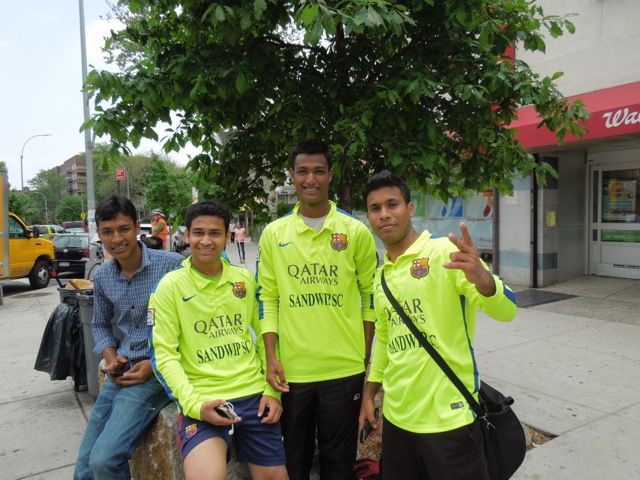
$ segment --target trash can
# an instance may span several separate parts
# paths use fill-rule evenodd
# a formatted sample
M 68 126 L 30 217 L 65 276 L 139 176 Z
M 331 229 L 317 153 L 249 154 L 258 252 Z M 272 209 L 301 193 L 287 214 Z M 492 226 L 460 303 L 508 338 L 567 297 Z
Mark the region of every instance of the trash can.
M 74 305 L 76 301 L 76 297 L 78 292 L 74 289 L 70 289 L 63 287 L 56 287 L 59 293 L 60 299 L 60 303 L 65 303 L 70 305 Z
M 79 304 L 79 314 L 82 325 L 86 366 L 88 390 L 89 394 L 95 399 L 99 395 L 98 372 L 99 359 L 93 351 L 95 345 L 91 325 L 93 314 L 94 301 L 93 294 L 93 290 L 84 290 L 80 293 L 74 292 L 77 296 Z

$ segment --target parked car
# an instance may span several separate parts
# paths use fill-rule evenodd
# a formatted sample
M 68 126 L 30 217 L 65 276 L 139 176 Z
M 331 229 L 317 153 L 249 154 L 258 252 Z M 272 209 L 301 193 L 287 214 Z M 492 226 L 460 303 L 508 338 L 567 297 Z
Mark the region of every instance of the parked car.
M 86 265 L 89 260 L 89 235 L 82 233 L 80 234 L 74 233 L 72 234 L 63 234 L 57 235 L 54 239 L 55 255 L 54 266 L 57 273 L 60 274 L 73 273 L 77 278 L 85 278 Z
M 188 246 L 185 239 L 186 226 L 178 226 L 175 232 L 171 235 L 172 239 L 172 247 L 175 252 L 180 252 L 184 250 Z
M 33 225 L 29 227 L 32 231 L 40 237 L 52 241 L 57 234 L 64 233 L 65 229 L 58 225 L 50 224 L 45 225 Z
M 137 237 L 138 240 L 140 240 L 140 236 L 143 235 L 150 236 L 152 232 L 152 225 L 149 223 L 141 223 L 140 226 L 140 231 Z
M 12 212 L 8 212 L 9 234 L 9 276 L 4 276 L 0 268 L 0 279 L 15 279 L 28 277 L 31 287 L 35 289 L 44 288 L 49 284 L 51 263 L 54 257 L 54 248 L 52 242 L 44 238 L 40 238 L 38 232 L 31 231 L 18 215 Z M 0 260 L 7 261 L 1 258 L 0 253 Z
M 64 229 L 64 233 L 69 233 L 80 234 L 87 233 L 84 228 L 78 227 L 71 227 Z
M 70 231 L 70 229 L 82 229 L 83 232 L 87 233 L 89 232 L 88 227 L 88 223 L 84 220 L 81 220 L 77 221 L 66 221 L 62 223 L 62 226 L 65 230 Z

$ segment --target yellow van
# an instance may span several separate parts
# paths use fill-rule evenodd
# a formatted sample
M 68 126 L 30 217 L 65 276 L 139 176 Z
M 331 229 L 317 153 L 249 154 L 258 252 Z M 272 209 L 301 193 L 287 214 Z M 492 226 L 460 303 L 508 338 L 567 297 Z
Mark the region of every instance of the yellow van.
M 9 277 L 2 276 L 2 272 L 0 268 L 0 279 L 14 279 L 28 277 L 31 287 L 35 289 L 44 288 L 49 284 L 50 276 L 50 269 L 54 256 L 54 249 L 53 242 L 42 238 L 27 227 L 20 217 L 12 212 L 8 212 L 9 238 L 9 251 L 10 273 Z

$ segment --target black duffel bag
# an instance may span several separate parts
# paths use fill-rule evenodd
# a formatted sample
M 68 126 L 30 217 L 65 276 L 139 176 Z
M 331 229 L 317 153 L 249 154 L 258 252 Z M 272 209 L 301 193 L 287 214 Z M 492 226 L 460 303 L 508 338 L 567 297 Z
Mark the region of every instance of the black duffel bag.
M 480 402 L 476 414 L 479 418 L 483 433 L 485 454 L 490 476 L 493 480 L 505 480 L 510 478 L 523 462 L 526 451 L 526 445 L 525 434 L 521 424 L 511 407 L 514 401 L 512 397 L 506 397 L 497 390 L 482 381 L 479 393 Z

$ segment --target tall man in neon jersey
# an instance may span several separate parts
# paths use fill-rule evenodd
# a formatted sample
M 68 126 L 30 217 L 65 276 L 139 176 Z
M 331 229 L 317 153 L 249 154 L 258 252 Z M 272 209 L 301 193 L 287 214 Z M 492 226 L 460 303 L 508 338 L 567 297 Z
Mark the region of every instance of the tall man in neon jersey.
M 351 479 L 356 453 L 358 415 L 364 378 L 365 360 L 369 353 L 373 331 L 372 281 L 377 261 L 373 236 L 365 225 L 337 208 L 329 198 L 329 187 L 332 177 L 330 152 L 327 144 L 309 139 L 295 146 L 290 156 L 291 177 L 299 200 L 292 213 L 269 224 L 261 236 L 258 270 L 259 296 L 261 303 L 261 324 L 267 357 L 267 381 L 282 394 L 283 413 L 282 422 L 288 472 L 292 480 L 308 479 L 315 447 L 316 433 L 320 454 L 320 473 L 323 480 Z
M 369 222 L 374 232 L 384 242 L 387 253 L 375 277 L 376 345 L 363 397 L 360 424 L 368 420 L 375 429 L 379 426 L 374 414 L 374 397 L 382 383 L 384 387 L 384 424 L 382 444 L 382 469 L 385 480 L 425 479 L 470 480 L 489 480 L 483 449 L 481 426 L 461 394 L 414 337 L 395 311 L 381 287 L 381 275 L 383 271 L 389 289 L 418 329 L 436 349 L 476 399 L 480 383 L 473 348 L 476 308 L 480 308 L 498 321 L 511 321 L 517 311 L 513 292 L 480 261 L 467 227 L 462 223 L 460 227 L 462 238 L 454 236 L 436 238 L 428 231 L 418 234 L 411 221 L 414 209 L 407 186 L 400 178 L 385 171 L 371 178 L 366 185 L 364 194 Z

